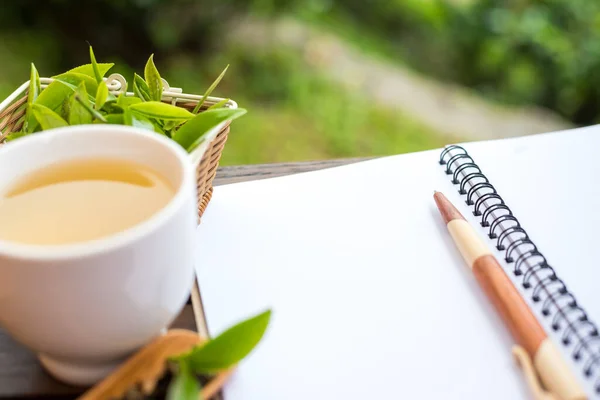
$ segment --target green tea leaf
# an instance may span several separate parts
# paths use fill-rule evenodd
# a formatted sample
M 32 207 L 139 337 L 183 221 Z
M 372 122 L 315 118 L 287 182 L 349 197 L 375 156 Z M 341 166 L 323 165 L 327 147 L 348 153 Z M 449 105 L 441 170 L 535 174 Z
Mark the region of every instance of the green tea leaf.
M 82 82 L 84 82 L 86 86 L 86 90 L 94 99 L 97 92 L 98 84 L 95 79 L 87 75 L 79 73 L 73 72 L 68 72 L 56 76 L 53 78 L 62 82 L 70 84 L 76 87 Z
M 153 59 L 153 55 L 151 55 L 146 64 L 144 72 L 145 80 L 149 89 L 150 99 L 154 101 L 159 101 L 162 99 L 163 85 L 160 75 L 154 63 Z
M 71 93 L 75 90 L 77 86 L 69 84 L 63 84 L 60 80 L 55 80 L 46 87 L 39 95 L 34 104 L 38 104 L 44 106 L 53 110 L 57 110 L 60 106 L 61 107 L 64 100 L 69 97 Z
M 164 133 L 153 124 L 149 119 L 141 115 L 136 114 L 129 109 L 125 109 L 123 116 L 124 116 L 124 124 L 127 125 L 144 129 L 157 132 L 158 133 Z
M 155 128 L 153 124 L 148 119 L 141 116 L 132 115 L 131 120 L 131 126 L 140 128 L 148 130 L 155 131 Z
M 249 354 L 259 342 L 263 336 L 269 323 L 271 315 L 271 311 L 269 310 L 236 325 L 230 328 L 215 338 L 207 342 L 202 346 L 194 349 L 187 354 L 178 358 L 180 360 L 188 363 L 192 371 L 198 374 L 209 374 L 224 370 L 236 364 Z
M 68 100 L 70 96 L 77 88 L 82 81 L 86 81 L 86 90 L 89 84 L 97 85 L 95 80 L 89 76 L 82 78 L 83 74 L 77 71 L 85 72 L 87 67 L 91 73 L 91 65 L 76 68 L 65 74 L 58 75 L 53 82 L 41 91 L 34 103 L 48 108 L 58 113 L 63 106 L 63 103 Z M 32 118 L 28 120 L 28 130 L 33 133 L 39 125 L 36 118 Z M 89 101 L 94 102 L 95 98 L 91 97 Z M 69 75 L 65 76 L 64 75 L 73 73 L 76 75 Z
M 66 100 L 68 104 L 68 100 L 72 92 L 76 90 L 77 86 L 66 83 L 59 80 L 55 80 L 42 91 L 34 103 L 48 108 L 56 112 L 60 112 Z M 34 132 L 39 126 L 37 119 L 32 116 L 27 122 L 27 128 L 28 132 Z
M 193 111 L 194 114 L 198 113 L 205 101 L 207 97 L 209 97 L 212 92 L 220 82 L 224 76 L 229 67 L 229 65 L 226 66 L 226 67 L 213 83 L 210 86 L 206 91 L 203 96 L 196 106 Z
M 27 98 L 28 105 L 31 105 L 38 97 L 41 91 L 41 84 L 38 71 L 33 63 L 31 65 L 30 79 L 28 95 L 28 100 Z M 31 133 L 33 132 L 32 128 L 35 128 L 36 121 L 31 112 L 29 106 L 26 111 L 26 115 L 24 120 L 23 129 L 24 133 Z
M 188 365 L 184 362 L 179 362 L 179 371 L 171 381 L 167 390 L 167 400 L 200 400 L 200 386 L 198 381 Z
M 164 125 L 163 128 L 165 132 L 170 138 L 171 136 L 171 132 L 179 126 L 186 122 L 184 121 L 180 121 L 175 120 L 171 121 L 167 121 Z
M 92 114 L 87 110 L 90 108 L 89 101 L 86 90 L 85 83 L 81 82 L 76 91 L 71 96 L 68 116 L 68 120 L 70 125 L 77 125 L 88 124 L 92 122 Z
M 73 91 L 77 90 L 78 84 L 74 84 L 67 81 L 63 80 L 60 78 L 54 78 L 54 82 L 52 83 L 59 83 L 59 85 L 65 86 Z
M 134 73 L 133 90 L 134 94 L 138 97 L 143 101 L 151 101 L 150 89 L 144 79 L 138 75 Z
M 98 88 L 95 101 L 95 106 L 96 110 L 100 110 L 104 105 L 106 102 L 108 98 L 109 93 L 108 90 L 106 83 L 102 80 L 101 80 L 98 86 Z
M 209 110 L 200 113 L 180 127 L 173 135 L 173 139 L 189 152 L 190 152 L 202 142 L 204 135 L 224 121 L 233 120 L 245 114 L 246 110 L 242 108 L 233 109 L 225 108 Z
M 69 118 L 70 111 L 71 105 L 71 96 L 69 96 L 63 101 L 62 105 L 59 110 L 55 110 L 63 119 L 68 120 Z
M 216 109 L 223 108 L 224 105 L 228 103 L 230 99 L 224 99 L 216 103 L 208 108 L 207 110 L 211 110 Z
M 176 130 L 178 126 L 182 125 L 186 121 L 168 121 L 164 123 L 162 127 L 161 127 L 165 135 L 171 138 Z
M 157 121 L 151 121 L 154 125 L 154 130 L 155 132 L 163 135 L 168 136 L 166 132 L 161 128 L 162 127 L 155 122 Z
M 90 77 L 95 77 L 94 68 L 92 64 L 87 64 L 80 66 L 67 71 L 67 73 L 75 73 L 82 74 L 86 75 Z M 102 78 L 114 65 L 114 63 L 97 63 L 98 70 Z
M 19 138 L 30 134 L 24 131 L 17 131 L 19 132 L 14 132 L 9 134 L 5 137 L 5 141 L 8 142 Z
M 124 114 L 109 114 L 105 116 L 106 121 L 108 124 L 112 124 L 125 125 L 124 116 Z
M 30 106 L 32 112 L 34 116 L 41 126 L 43 130 L 47 130 L 62 127 L 68 126 L 68 123 L 59 115 L 49 108 L 39 104 L 34 103 Z
M 153 101 L 148 101 L 131 105 L 129 109 L 138 114 L 140 114 L 149 118 L 154 118 L 167 121 L 170 120 L 187 120 L 195 117 L 193 114 L 183 108 L 171 105 L 166 103 Z
M 77 93 L 75 93 L 74 98 L 95 120 L 99 120 L 101 122 L 106 123 L 107 121 L 105 117 L 91 106 L 90 107 L 89 101 L 86 101 L 85 98 Z
M 38 97 L 41 91 L 41 84 L 39 74 L 34 64 L 31 62 L 31 68 L 29 88 L 28 97 L 28 104 L 32 104 Z
M 100 73 L 99 67 L 97 62 L 91 45 L 89 47 L 90 58 L 91 60 L 92 69 L 97 83 L 100 84 L 103 80 L 103 74 Z
M 142 100 L 138 97 L 131 96 L 127 96 L 123 93 L 120 93 L 117 99 L 117 105 L 124 109 L 130 106 L 131 105 L 136 104 L 142 102 Z
M 116 103 L 116 100 L 112 101 L 107 101 L 104 105 L 101 110 L 107 114 L 122 114 L 124 111 L 124 109 Z
M 79 84 L 76 84 L 76 85 L 64 80 L 61 79 L 63 78 L 55 78 L 55 82 L 57 82 L 61 85 L 63 85 L 69 88 L 72 92 L 76 91 Z M 94 103 L 95 101 L 95 97 L 91 96 L 88 92 L 88 98 L 90 103 Z M 42 92 L 42 93 L 46 92 L 47 88 Z M 67 99 L 69 95 L 70 94 L 66 94 Z M 86 86 L 86 92 L 87 90 L 87 84 Z

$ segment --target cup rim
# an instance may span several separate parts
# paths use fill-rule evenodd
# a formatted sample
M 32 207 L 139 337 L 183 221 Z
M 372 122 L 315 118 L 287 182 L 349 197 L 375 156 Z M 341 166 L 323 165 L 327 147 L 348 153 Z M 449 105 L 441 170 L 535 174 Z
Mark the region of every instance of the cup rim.
M 179 144 L 167 137 L 144 129 L 122 125 L 106 125 L 86 124 L 53 129 L 24 137 L 17 140 L 13 143 L 0 147 L 0 157 L 6 151 L 18 151 L 19 147 L 28 146 L 30 142 L 51 140 L 53 136 L 59 136 L 68 134 L 75 135 L 89 134 L 92 129 L 96 131 L 118 131 L 124 134 L 137 136 L 160 144 L 173 154 L 179 163 L 182 174 L 181 182 L 174 195 L 165 206 L 145 220 L 122 231 L 95 239 L 81 242 L 62 244 L 43 245 L 14 242 L 0 239 L 0 255 L 16 259 L 55 261 L 82 257 L 105 253 L 124 247 L 157 230 L 169 220 L 184 204 L 189 193 L 185 186 L 194 180 L 195 171 L 188 154 Z

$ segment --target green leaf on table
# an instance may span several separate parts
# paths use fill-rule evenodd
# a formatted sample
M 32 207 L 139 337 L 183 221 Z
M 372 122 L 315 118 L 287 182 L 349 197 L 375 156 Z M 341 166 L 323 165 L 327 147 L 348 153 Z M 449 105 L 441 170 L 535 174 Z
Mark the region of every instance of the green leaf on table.
M 71 96 L 69 104 L 68 120 L 70 125 L 77 125 L 88 124 L 92 122 L 92 114 L 88 110 L 91 108 L 86 90 L 85 83 L 81 82 L 77 89 Z
M 223 108 L 224 105 L 228 103 L 230 99 L 224 99 L 216 103 L 208 108 L 207 110 L 211 110 L 216 109 Z
M 173 378 L 168 387 L 166 399 L 169 400 L 199 400 L 201 395 L 199 382 L 187 363 L 183 362 L 179 362 L 179 371 Z
M 138 97 L 143 101 L 151 101 L 150 89 L 149 89 L 148 85 L 142 77 L 134 73 L 133 90 L 134 94 Z
M 184 361 L 189 364 L 192 371 L 198 374 L 209 374 L 224 370 L 236 364 L 249 354 L 261 340 L 268 326 L 272 312 L 269 310 L 238 324 L 230 328 L 215 338 L 207 342 L 202 346 L 195 348 L 188 353 L 177 358 L 177 360 Z
M 153 55 L 151 55 L 147 62 L 145 67 L 144 74 L 145 80 L 149 89 L 150 99 L 154 101 L 159 101 L 162 99 L 163 85 L 160 75 L 154 63 L 153 59 Z
M 100 110 L 104 105 L 106 103 L 109 94 L 108 89 L 106 84 L 102 79 L 98 86 L 95 102 L 95 106 L 96 110 Z
M 93 78 L 95 77 L 94 68 L 92 64 L 87 64 L 80 66 L 67 71 L 67 73 L 74 73 L 83 74 Z M 114 63 L 97 63 L 97 67 L 101 77 L 103 77 L 114 65 Z
M 117 99 L 117 105 L 122 108 L 124 109 L 134 104 L 140 103 L 143 101 L 138 97 L 131 96 L 127 96 L 123 93 L 120 93 Z
M 82 82 L 84 82 L 86 86 L 86 91 L 93 97 L 95 97 L 97 92 L 98 84 L 95 79 L 85 74 L 78 73 L 74 72 L 68 72 L 52 77 L 56 80 L 58 80 L 64 83 L 67 83 L 77 87 Z
M 227 108 L 208 110 L 198 114 L 192 119 L 188 121 L 173 134 L 173 139 L 189 152 L 196 148 L 202 142 L 204 135 L 222 123 L 229 120 L 233 120 L 245 114 L 246 110 L 242 108 L 231 109 Z
M 193 111 L 194 114 L 198 113 L 201 108 L 201 107 L 212 92 L 220 82 L 224 76 L 229 67 L 229 65 L 228 64 L 225 68 L 217 78 L 209 87 L 205 92 L 201 99 L 196 106 Z
M 162 102 L 152 101 L 148 101 L 131 105 L 129 109 L 134 112 L 149 118 L 153 118 L 167 121 L 172 120 L 188 120 L 196 117 L 186 109 Z
M 33 114 L 35 118 L 41 126 L 43 130 L 47 130 L 57 128 L 68 126 L 68 123 L 59 115 L 49 108 L 42 105 L 34 103 L 30 106 Z

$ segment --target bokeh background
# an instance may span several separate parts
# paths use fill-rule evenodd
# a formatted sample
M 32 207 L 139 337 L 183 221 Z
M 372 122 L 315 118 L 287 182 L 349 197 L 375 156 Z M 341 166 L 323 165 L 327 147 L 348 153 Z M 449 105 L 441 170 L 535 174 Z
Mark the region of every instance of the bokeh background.
M 227 64 L 232 65 L 214 95 L 231 98 L 250 111 L 235 123 L 221 163 L 239 164 L 395 154 L 438 147 L 451 142 L 517 136 L 598 123 L 600 116 L 600 2 L 585 0 L 115 0 L 8 0 L 0 2 L 0 97 L 5 97 L 28 78 L 30 61 L 35 63 L 42 76 L 50 76 L 89 61 L 87 42 L 92 44 L 99 62 L 116 62 L 115 72 L 121 73 L 130 80 L 135 70 L 140 74 L 149 55 L 154 52 L 157 66 L 170 85 L 183 88 L 184 92 L 201 94 Z

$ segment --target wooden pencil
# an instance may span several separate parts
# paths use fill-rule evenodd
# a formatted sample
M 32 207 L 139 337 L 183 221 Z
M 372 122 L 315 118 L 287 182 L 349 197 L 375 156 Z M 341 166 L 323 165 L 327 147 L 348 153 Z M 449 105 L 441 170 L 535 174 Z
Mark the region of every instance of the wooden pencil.
M 515 340 L 525 351 L 531 359 L 535 368 L 546 388 L 563 400 L 581 400 L 587 398 L 580 385 L 555 346 L 527 304 L 488 247 L 462 215 L 442 193 L 434 192 L 434 198 L 437 206 L 455 243 L 466 262 L 473 272 L 479 284 L 505 323 Z

